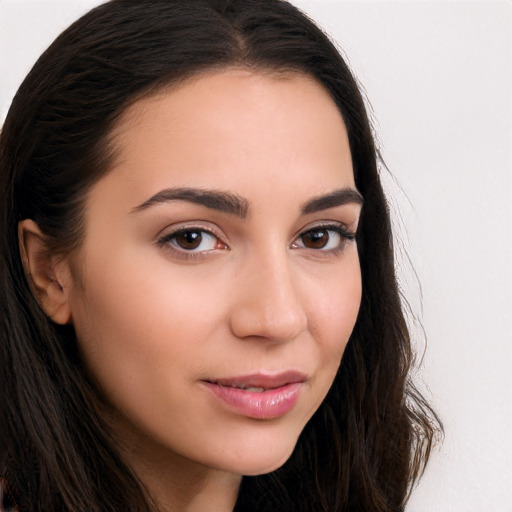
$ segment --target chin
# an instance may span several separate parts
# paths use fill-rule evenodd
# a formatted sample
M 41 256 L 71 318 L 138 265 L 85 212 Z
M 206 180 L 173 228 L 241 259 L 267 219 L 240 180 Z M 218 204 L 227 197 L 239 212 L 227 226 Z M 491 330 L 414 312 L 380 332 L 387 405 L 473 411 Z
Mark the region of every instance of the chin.
M 248 452 L 244 458 L 239 459 L 236 464 L 235 463 L 231 469 L 232 472 L 243 476 L 256 476 L 266 474 L 274 471 L 278 469 L 286 463 L 292 454 L 295 447 L 295 444 L 286 450 L 281 450 L 280 452 L 273 450 L 259 450 L 259 453 L 249 454 Z

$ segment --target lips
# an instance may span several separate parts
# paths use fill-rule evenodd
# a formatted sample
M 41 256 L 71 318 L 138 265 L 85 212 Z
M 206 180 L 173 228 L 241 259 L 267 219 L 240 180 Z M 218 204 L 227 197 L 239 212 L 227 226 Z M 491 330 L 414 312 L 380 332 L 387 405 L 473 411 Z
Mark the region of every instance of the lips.
M 306 378 L 304 374 L 294 371 L 289 371 L 273 375 L 257 374 L 203 381 L 205 386 L 223 406 L 235 413 L 254 419 L 273 419 L 284 415 L 295 406 Z
M 290 384 L 303 382 L 306 378 L 304 374 L 296 371 L 288 371 L 273 375 L 261 374 L 255 374 L 244 376 L 216 379 L 209 382 L 222 386 L 249 390 L 251 388 L 257 389 L 264 391 L 278 388 Z

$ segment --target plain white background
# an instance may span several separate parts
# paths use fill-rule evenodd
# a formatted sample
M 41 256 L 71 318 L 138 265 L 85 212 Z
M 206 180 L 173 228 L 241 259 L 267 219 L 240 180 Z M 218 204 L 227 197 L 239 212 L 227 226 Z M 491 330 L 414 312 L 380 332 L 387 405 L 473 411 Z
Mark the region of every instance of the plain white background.
M 407 512 L 512 512 L 512 21 L 512 1 L 360 0 L 296 0 L 338 43 L 369 97 L 382 152 L 393 177 L 383 170 L 383 177 L 390 196 L 396 229 L 402 241 L 397 252 L 402 288 L 426 330 L 427 350 L 417 375 L 445 423 L 446 437 L 411 500 Z M 5 118 L 12 96 L 37 57 L 61 30 L 99 0 L 0 0 L 0 123 Z M 418 324 L 410 320 L 419 353 L 423 353 L 424 338 Z M 421 289 L 408 260 L 408 254 L 421 281 Z

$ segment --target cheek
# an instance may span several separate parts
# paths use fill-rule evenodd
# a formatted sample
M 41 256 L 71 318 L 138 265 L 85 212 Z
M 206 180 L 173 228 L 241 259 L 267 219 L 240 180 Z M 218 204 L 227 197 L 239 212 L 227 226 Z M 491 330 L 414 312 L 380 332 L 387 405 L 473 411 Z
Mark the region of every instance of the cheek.
M 202 341 L 209 338 L 211 330 L 215 328 L 214 319 L 221 314 L 215 309 L 220 306 L 218 298 L 209 288 L 202 288 L 200 279 L 187 279 L 185 283 L 176 273 L 170 276 L 169 265 L 161 264 L 145 265 L 134 257 L 124 259 L 119 257 L 113 266 L 106 261 L 93 263 L 93 259 L 84 278 L 87 285 L 84 293 L 79 292 L 73 298 L 73 319 L 82 354 L 90 372 L 110 399 L 117 402 L 124 401 L 128 397 L 132 400 L 148 401 L 141 393 L 156 381 L 161 389 L 173 387 L 173 379 L 200 364 L 196 356 Z
M 316 293 L 311 294 L 310 308 L 310 329 L 317 340 L 326 345 L 325 349 L 342 354 L 356 321 L 360 305 L 362 290 L 360 267 L 357 257 L 352 257 L 349 261 L 345 261 L 343 271 L 339 273 L 340 277 L 336 278 L 337 273 L 333 273 L 330 279 L 323 279 L 323 286 L 316 288 Z
M 358 257 L 356 253 L 347 257 L 336 271 L 332 272 L 329 278 L 322 278 L 322 286 L 309 287 L 316 291 L 309 294 L 308 308 L 309 312 L 309 330 L 316 342 L 315 347 L 322 372 L 318 375 L 323 391 L 322 400 L 330 387 L 337 372 L 345 349 L 355 324 L 358 315 L 361 299 L 362 290 L 361 275 Z M 316 406 L 320 405 L 320 399 Z
M 164 257 L 155 258 L 152 251 L 120 251 L 109 259 L 90 256 L 85 274 L 81 280 L 87 284 L 84 292 L 80 291 L 74 295 L 72 307 L 77 313 L 79 322 L 106 337 L 113 336 L 125 345 L 138 334 L 144 334 L 144 340 L 164 341 L 168 347 L 171 334 L 179 333 L 180 329 L 189 329 L 198 328 L 207 323 L 201 319 L 213 317 L 219 302 L 214 272 L 205 277 L 204 273 L 189 271 L 176 271 Z M 121 333 L 125 337 L 124 341 L 120 340 L 116 333 Z

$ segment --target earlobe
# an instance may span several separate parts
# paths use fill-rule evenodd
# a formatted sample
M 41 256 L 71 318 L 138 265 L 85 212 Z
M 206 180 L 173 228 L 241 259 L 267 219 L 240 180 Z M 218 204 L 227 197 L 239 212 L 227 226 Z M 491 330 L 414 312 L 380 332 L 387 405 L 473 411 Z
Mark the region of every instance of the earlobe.
M 69 287 L 71 283 L 69 268 L 65 260 L 49 253 L 44 236 L 35 222 L 29 218 L 18 223 L 18 234 L 21 258 L 27 279 L 36 299 L 44 311 L 54 322 L 62 325 L 71 323 L 71 312 L 69 302 Z

